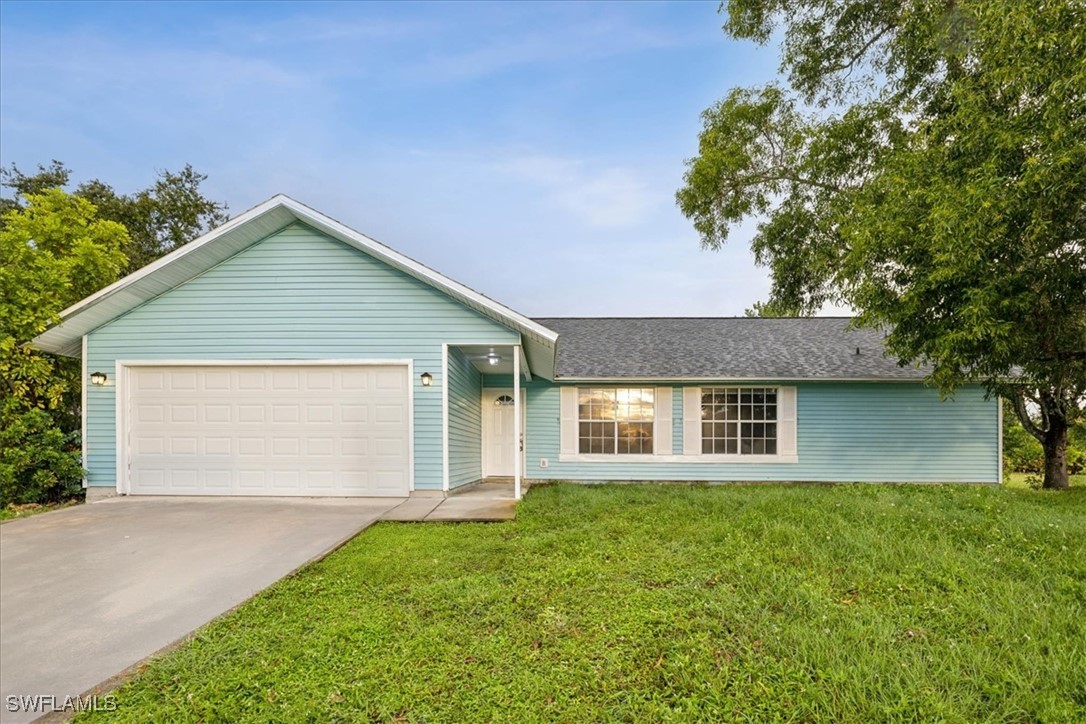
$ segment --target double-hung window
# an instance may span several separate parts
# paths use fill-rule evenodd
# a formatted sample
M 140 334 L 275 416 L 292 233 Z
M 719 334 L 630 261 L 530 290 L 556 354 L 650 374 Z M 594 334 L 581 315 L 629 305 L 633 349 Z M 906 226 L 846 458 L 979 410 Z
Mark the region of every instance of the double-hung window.
M 778 389 L 770 387 L 702 387 L 701 392 L 701 452 L 705 455 L 776 455 L 778 451 Z
M 578 388 L 577 409 L 578 449 L 581 454 L 640 454 L 651 455 L 653 451 L 655 404 L 655 388 Z

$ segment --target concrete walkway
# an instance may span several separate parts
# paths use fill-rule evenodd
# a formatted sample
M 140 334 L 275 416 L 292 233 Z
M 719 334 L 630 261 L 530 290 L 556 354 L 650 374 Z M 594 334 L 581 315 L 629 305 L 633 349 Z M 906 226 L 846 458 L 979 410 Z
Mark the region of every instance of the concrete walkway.
M 405 522 L 500 522 L 514 519 L 516 501 L 513 496 L 513 488 L 511 482 L 483 482 L 453 492 L 447 497 L 414 495 L 382 516 L 382 520 Z
M 329 552 L 404 502 L 405 498 L 379 499 L 130 497 L 76 506 L 0 525 L 0 722 L 30 721 L 45 712 L 8 712 L 8 696 L 54 695 L 61 705 L 65 696 L 82 694 L 205 624 L 306 563 Z

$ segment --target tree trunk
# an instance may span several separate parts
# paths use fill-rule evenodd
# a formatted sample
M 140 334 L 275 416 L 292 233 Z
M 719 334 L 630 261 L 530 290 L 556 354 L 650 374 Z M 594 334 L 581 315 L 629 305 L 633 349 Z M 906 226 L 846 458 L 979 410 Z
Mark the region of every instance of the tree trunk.
M 1060 396 L 1048 390 L 1040 390 L 1028 398 L 1036 406 L 1040 419 L 1036 420 L 1029 414 L 1026 392 L 1023 388 L 1018 388 L 1013 397 L 1015 411 L 1024 428 L 1042 444 L 1045 460 L 1042 488 L 1064 490 L 1069 488 L 1069 475 L 1067 459 L 1069 423 L 1067 410 L 1060 402 Z
M 1069 478 L 1067 458 L 1068 438 L 1068 428 L 1067 421 L 1061 416 L 1049 414 L 1049 427 L 1045 432 L 1042 444 L 1045 458 L 1044 467 L 1044 477 L 1042 487 L 1046 489 L 1067 489 L 1069 485 Z

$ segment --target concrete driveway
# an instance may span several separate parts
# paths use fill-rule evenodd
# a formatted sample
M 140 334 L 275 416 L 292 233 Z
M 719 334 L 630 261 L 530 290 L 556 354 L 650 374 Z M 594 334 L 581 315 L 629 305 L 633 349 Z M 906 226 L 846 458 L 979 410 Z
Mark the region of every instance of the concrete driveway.
M 9 696 L 55 695 L 59 706 L 67 695 L 77 695 L 118 674 L 361 531 L 405 499 L 157 498 L 117 498 L 5 523 L 0 530 L 0 721 L 28 721 L 41 714 L 9 712 Z

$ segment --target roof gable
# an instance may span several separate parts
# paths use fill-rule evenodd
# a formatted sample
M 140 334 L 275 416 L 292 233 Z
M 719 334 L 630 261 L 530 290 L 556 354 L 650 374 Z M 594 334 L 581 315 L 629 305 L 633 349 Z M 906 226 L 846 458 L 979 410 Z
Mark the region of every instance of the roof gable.
M 353 247 L 438 290 L 463 305 L 521 334 L 529 364 L 534 373 L 547 377 L 552 375 L 556 333 L 511 309 L 284 195 L 277 195 L 197 239 L 64 310 L 59 323 L 39 335 L 32 343 L 46 351 L 73 356 L 80 354 L 82 336 L 218 265 L 241 251 L 298 221 L 327 236 Z

